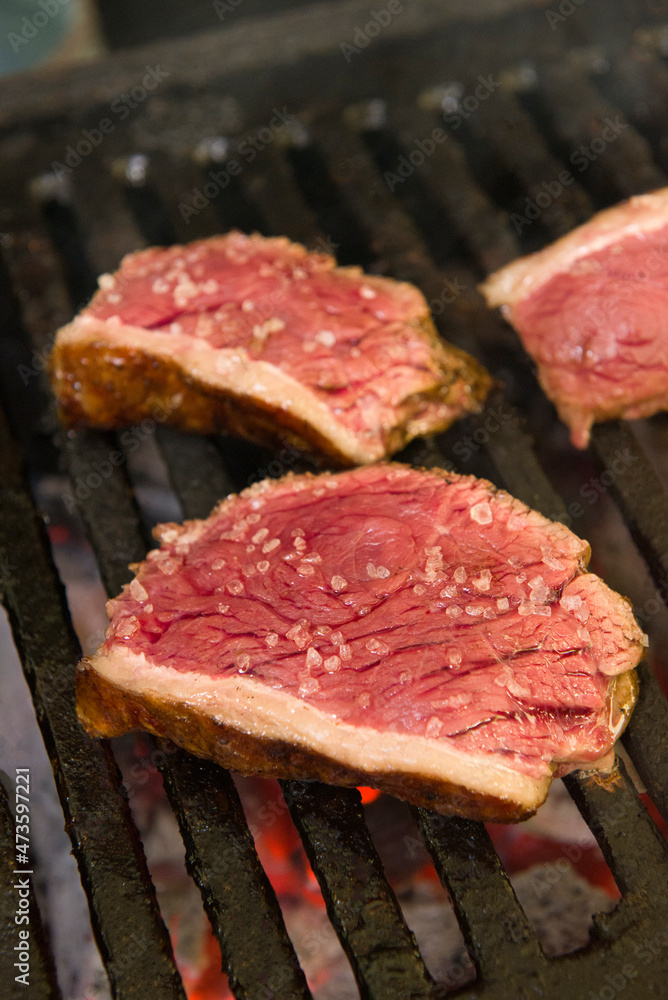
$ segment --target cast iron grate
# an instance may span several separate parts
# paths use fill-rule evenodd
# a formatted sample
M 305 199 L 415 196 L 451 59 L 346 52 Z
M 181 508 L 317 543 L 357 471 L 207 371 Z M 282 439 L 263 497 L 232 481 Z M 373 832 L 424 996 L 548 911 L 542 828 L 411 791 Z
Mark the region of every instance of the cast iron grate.
M 138 837 L 109 747 L 84 736 L 74 717 L 73 676 L 79 653 L 47 541 L 20 466 L 26 461 L 32 473 L 64 461 L 74 482 L 123 447 L 122 438 L 85 430 L 55 444 L 42 381 L 16 377 L 21 365 L 37 369 L 54 329 L 91 294 L 95 274 L 114 267 L 122 254 L 148 242 L 186 241 L 239 225 L 334 249 L 342 262 L 355 262 L 419 284 L 432 304 L 441 333 L 478 356 L 505 381 L 482 414 L 435 441 L 415 442 L 401 458 L 425 465 L 455 465 L 458 439 L 480 440 L 473 467 L 550 517 L 566 516 L 565 506 L 537 458 L 525 422 L 547 434 L 553 423 L 517 344 L 496 316 L 485 310 L 474 286 L 484 273 L 580 222 L 599 205 L 662 183 L 661 109 L 644 88 L 668 78 L 650 32 L 640 56 L 612 45 L 605 75 L 586 47 L 558 66 L 552 50 L 534 46 L 534 65 L 511 66 L 502 86 L 398 183 L 384 177 L 442 123 L 443 85 L 455 77 L 466 95 L 488 66 L 430 41 L 406 92 L 384 77 L 378 90 L 379 57 L 360 73 L 358 91 L 340 98 L 295 105 L 292 125 L 189 219 L 181 209 L 214 169 L 222 170 L 265 119 L 254 91 L 219 145 L 219 107 L 198 123 L 200 143 L 173 132 L 171 144 L 155 140 L 154 125 L 187 117 L 197 103 L 177 88 L 135 131 L 116 130 L 59 183 L 44 179 L 53 161 L 82 134 L 50 108 L 49 122 L 23 121 L 25 153 L 2 145 L 11 168 L 6 185 L 3 296 L 2 391 L 11 432 L 3 420 L 0 445 L 0 585 L 53 766 L 72 843 L 89 900 L 94 929 L 115 997 L 184 997 Z M 481 824 L 414 811 L 439 876 L 450 894 L 478 977 L 461 997 L 597 996 L 632 981 L 634 997 L 661 995 L 668 964 L 661 949 L 646 951 L 668 919 L 668 903 L 656 887 L 667 883 L 668 851 L 620 763 L 606 787 L 579 773 L 566 784 L 605 854 L 623 897 L 614 913 L 598 918 L 588 948 L 555 960 L 546 959 Z M 221 769 L 178 752 L 163 765 L 164 782 L 184 839 L 188 868 L 199 887 L 237 997 L 305 998 L 310 995 L 271 886 L 260 865 L 234 785 Z M 447 990 L 432 981 L 384 874 L 354 791 L 286 781 L 283 793 L 364 998 L 439 997 Z M 613 423 L 596 429 L 591 454 L 605 470 L 621 447 L 632 453 L 639 474 L 614 481 L 611 491 L 662 595 L 668 592 L 668 507 L 662 485 L 629 426 Z M 142 559 L 148 545 L 146 526 L 127 474 L 127 446 L 122 463 L 79 504 L 105 586 L 112 595 L 129 579 L 128 563 Z M 205 516 L 219 497 L 246 484 L 256 468 L 246 465 L 232 442 L 194 438 L 159 428 L 156 436 L 185 517 Z M 649 668 L 641 667 L 642 695 L 624 742 L 659 811 L 668 819 L 668 707 Z M 609 158 L 602 155 L 552 199 L 534 226 L 514 228 L 511 220 L 568 166 L 570 150 L 591 143 L 618 113 L 626 123 Z M 46 945 L 33 984 L 35 997 L 58 997 Z M 147 944 L 139 962 L 125 959 L 130 929 Z M 621 107 L 627 75 L 646 104 Z M 11 823 L 3 819 L 3 865 L 10 861 Z M 3 914 L 3 950 L 12 941 L 11 914 Z M 489 413 L 503 414 L 494 435 L 484 432 Z M 94 105 L 83 119 L 93 128 L 99 108 Z

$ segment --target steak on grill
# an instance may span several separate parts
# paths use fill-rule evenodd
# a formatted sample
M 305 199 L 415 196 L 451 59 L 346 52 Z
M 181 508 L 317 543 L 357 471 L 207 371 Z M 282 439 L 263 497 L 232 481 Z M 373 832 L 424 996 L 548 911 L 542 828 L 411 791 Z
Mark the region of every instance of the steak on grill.
M 125 257 L 116 275 L 103 275 L 93 301 L 57 335 L 51 365 L 54 386 L 65 422 L 111 428 L 153 417 L 186 429 L 209 433 L 223 428 L 271 445 L 283 440 L 348 465 L 376 461 L 397 450 L 414 436 L 443 430 L 462 414 L 478 409 L 489 388 L 489 377 L 471 356 L 439 340 L 423 296 L 411 285 L 364 274 L 358 267 L 338 268 L 330 255 L 309 252 L 286 239 L 236 233 L 171 248 L 151 248 Z
M 499 306 L 519 334 L 526 349 L 537 362 L 540 382 L 569 428 L 574 446 L 586 448 L 592 423 L 617 417 L 638 418 L 668 409 L 668 188 L 629 200 L 594 216 L 590 221 L 542 251 L 512 263 L 489 277 L 481 287 L 490 306 Z
M 561 524 L 553 523 L 490 484 L 472 477 L 382 463 L 342 473 L 266 480 L 221 502 L 207 520 L 159 526 L 160 548 L 150 552 L 120 596 L 108 603 L 110 624 L 105 643 L 78 669 L 78 715 L 91 735 L 112 736 L 137 727 L 171 738 L 188 750 L 243 772 L 374 786 L 421 805 L 478 818 L 512 821 L 534 812 L 545 797 L 552 777 L 578 767 L 604 766 L 635 700 L 634 668 L 646 644 L 626 601 L 585 570 L 590 548 Z

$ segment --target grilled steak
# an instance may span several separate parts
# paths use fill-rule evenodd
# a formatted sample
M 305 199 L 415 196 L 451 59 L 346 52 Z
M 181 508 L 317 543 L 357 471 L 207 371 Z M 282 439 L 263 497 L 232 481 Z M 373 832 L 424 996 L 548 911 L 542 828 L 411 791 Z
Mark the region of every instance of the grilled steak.
M 553 523 L 488 483 L 471 477 L 383 464 L 340 473 L 266 480 L 222 501 L 207 520 L 159 526 L 160 544 L 136 570 L 136 577 L 108 607 L 110 624 L 106 640 L 94 656 L 82 662 L 78 675 L 78 712 L 89 733 L 109 737 L 137 727 L 169 737 L 191 751 L 243 772 L 374 786 L 419 804 L 473 817 L 510 821 L 532 813 L 544 799 L 552 777 L 578 767 L 603 766 L 635 700 L 634 668 L 646 643 L 625 601 L 585 568 L 590 548 L 562 525 Z
M 438 339 L 423 296 L 412 285 L 363 274 L 359 268 L 337 268 L 331 255 L 311 253 L 286 239 L 233 234 L 167 249 L 152 248 L 125 257 L 117 274 L 101 276 L 99 292 L 74 321 L 58 332 L 50 366 L 64 421 L 110 428 L 156 416 L 184 429 L 206 432 L 227 429 L 266 444 L 284 440 L 347 465 L 373 462 L 395 451 L 417 435 L 443 430 L 465 412 L 478 409 L 489 387 L 489 377 L 470 356 Z
M 574 446 L 586 447 L 592 423 L 617 417 L 640 418 L 668 408 L 668 188 L 632 199 L 594 216 L 590 221 L 542 251 L 512 263 L 487 279 L 482 288 L 490 306 L 501 306 L 507 319 L 517 330 L 526 349 L 537 362 L 540 382 L 570 430 Z

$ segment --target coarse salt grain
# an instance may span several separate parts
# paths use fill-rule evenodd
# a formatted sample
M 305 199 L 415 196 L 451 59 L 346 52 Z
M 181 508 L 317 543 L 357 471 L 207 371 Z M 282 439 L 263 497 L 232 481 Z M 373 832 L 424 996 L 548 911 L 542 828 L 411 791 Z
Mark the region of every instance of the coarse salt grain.
M 145 601 L 148 597 L 148 592 L 136 577 L 132 581 L 129 588 L 131 596 L 136 600 L 141 601 Z
M 286 638 L 290 639 L 300 650 L 306 648 L 311 639 L 310 633 L 306 630 L 302 624 L 298 623 L 292 627 L 286 634 Z
M 175 573 L 179 567 L 180 563 L 176 560 L 166 557 L 158 560 L 157 565 L 160 572 L 165 575 L 171 575 Z
M 275 647 L 279 640 L 278 634 L 274 632 L 269 632 L 265 638 L 265 644 L 269 647 Z
M 228 590 L 232 595 L 237 596 L 241 594 L 244 590 L 244 586 L 242 581 L 238 579 L 234 579 L 229 581 L 227 585 Z
M 510 606 L 508 598 L 503 597 L 497 599 L 497 609 L 500 611 L 508 611 Z
M 375 654 L 384 655 L 388 653 L 390 648 L 387 644 L 374 638 L 372 638 L 367 641 L 366 646 L 367 650 Z
M 221 614 L 226 614 L 228 613 L 230 609 L 229 605 L 228 605 L 220 603 L 217 606 L 217 611 Z
M 331 578 L 331 585 L 333 589 L 338 592 L 343 590 L 347 585 L 347 580 L 341 576 L 336 575 Z
M 431 716 L 428 721 L 425 730 L 425 735 L 430 738 L 437 737 L 441 734 L 442 728 L 442 724 L 437 716 Z
M 339 647 L 339 655 L 342 660 L 347 660 L 347 661 L 352 659 L 352 650 L 350 644 L 341 644 Z
M 446 608 L 446 613 L 449 617 L 456 618 L 461 616 L 463 612 L 461 608 L 455 605 Z
M 478 577 L 472 580 L 473 586 L 480 591 L 488 591 L 490 588 L 492 577 L 491 571 L 488 569 L 483 569 Z
M 457 649 L 450 649 L 447 654 L 448 662 L 451 667 L 455 668 L 461 665 L 462 660 L 462 656 L 461 652 Z
M 323 661 L 322 655 L 313 647 L 309 647 L 306 654 L 306 666 L 310 669 L 321 665 Z
M 371 700 L 370 695 L 366 692 L 361 692 L 357 698 L 357 702 L 361 708 L 365 709 L 369 707 Z
M 240 672 L 246 671 L 250 666 L 250 656 L 246 653 L 242 653 L 237 656 L 236 661 L 237 666 Z
M 262 549 L 263 554 L 269 553 L 273 551 L 280 546 L 280 539 L 275 538 L 265 543 Z
M 320 683 L 317 678 L 308 676 L 301 680 L 298 691 L 301 696 L 317 693 L 320 689 Z
M 486 525 L 491 523 L 493 519 L 492 512 L 489 502 L 485 501 L 481 501 L 473 506 L 470 511 L 471 519 L 481 525 Z
M 252 543 L 259 544 L 265 540 L 269 534 L 269 528 L 263 527 L 256 532 L 252 537 Z
M 216 571 L 222 569 L 226 564 L 224 559 L 217 559 L 212 562 L 211 566 L 212 570 Z
M 122 638 L 129 637 L 135 634 L 139 629 L 139 620 L 134 616 L 130 616 L 120 621 L 115 630 L 115 635 Z
M 455 581 L 459 584 L 464 584 L 467 579 L 467 574 L 466 569 L 462 566 L 455 568 L 454 577 Z
M 323 666 L 324 670 L 329 673 L 333 673 L 338 671 L 341 666 L 341 660 L 339 656 L 335 655 L 324 659 Z
M 257 563 L 256 566 L 257 571 L 262 574 L 266 574 L 270 567 L 270 563 L 266 560 L 262 560 Z
M 315 335 L 314 339 L 320 344 L 327 347 L 332 347 L 336 342 L 336 337 L 333 331 L 329 330 L 321 330 Z

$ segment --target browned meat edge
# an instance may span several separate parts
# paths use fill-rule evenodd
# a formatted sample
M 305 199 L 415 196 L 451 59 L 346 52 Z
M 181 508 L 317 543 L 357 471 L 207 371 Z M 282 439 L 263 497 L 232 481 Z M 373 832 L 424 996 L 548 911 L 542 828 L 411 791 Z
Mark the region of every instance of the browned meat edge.
M 75 331 L 76 321 L 66 329 L 67 337 L 57 337 L 50 361 L 51 378 L 63 421 L 67 426 L 87 425 L 110 430 L 150 419 L 201 434 L 228 431 L 270 447 L 292 445 L 343 467 L 378 460 L 397 451 L 419 434 L 443 431 L 460 416 L 480 409 L 492 383 L 484 368 L 467 353 L 439 339 L 429 315 L 416 322 L 431 341 L 443 370 L 443 383 L 415 396 L 416 408 L 425 401 L 444 402 L 454 408 L 449 418 L 414 429 L 410 414 L 387 432 L 386 447 L 380 451 L 358 440 L 354 453 L 341 450 L 333 436 L 319 428 L 317 411 L 309 422 L 288 409 L 280 408 L 258 397 L 206 384 L 161 351 L 154 353 L 133 348 L 130 342 L 119 344 L 117 332 L 111 345 L 85 330 Z
M 84 658 L 77 673 L 77 709 L 81 722 L 91 735 L 111 737 L 133 730 L 147 731 L 161 737 L 166 737 L 197 756 L 213 760 L 222 766 L 242 773 L 289 779 L 317 779 L 330 784 L 348 786 L 369 785 L 419 806 L 435 810 L 444 815 L 462 815 L 473 819 L 498 822 L 512 822 L 532 816 L 545 797 L 548 783 L 536 781 L 539 801 L 529 810 L 511 799 L 481 793 L 447 780 L 423 779 L 414 773 L 383 773 L 352 769 L 322 755 L 283 741 L 254 737 L 214 720 L 207 713 L 184 701 L 173 702 L 145 693 L 132 693 L 102 676 Z M 637 696 L 636 671 L 628 671 L 614 678 L 613 702 L 616 709 L 628 718 Z M 544 792 L 538 791 L 541 784 L 545 785 Z M 598 768 L 596 761 L 588 767 Z

